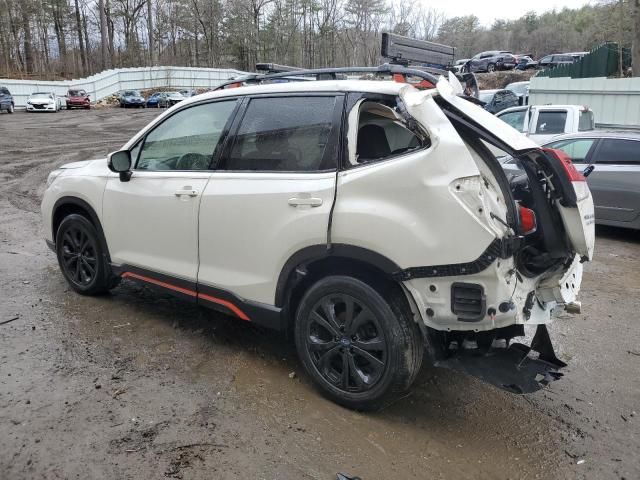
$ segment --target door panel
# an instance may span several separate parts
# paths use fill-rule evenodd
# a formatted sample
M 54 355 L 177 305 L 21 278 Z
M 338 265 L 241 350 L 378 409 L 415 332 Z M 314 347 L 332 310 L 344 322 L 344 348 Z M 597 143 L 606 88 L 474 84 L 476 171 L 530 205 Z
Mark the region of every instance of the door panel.
M 237 131 L 230 140 L 219 164 L 204 192 L 199 218 L 200 267 L 198 277 L 199 285 L 221 288 L 253 301 L 274 305 L 277 279 L 284 264 L 292 254 L 307 246 L 326 244 L 330 213 L 334 201 L 340 125 L 343 95 L 300 95 L 257 96 L 247 100 L 233 130 Z
M 596 218 L 608 221 L 619 222 L 632 222 L 640 216 L 640 141 L 625 139 L 602 139 L 593 156 L 595 163 L 595 169 L 588 178 L 593 194 L 596 207 Z
M 197 233 L 198 210 L 201 197 L 211 174 L 210 172 L 150 172 L 136 171 L 129 182 L 121 182 L 118 177 L 110 178 L 107 183 L 103 204 L 103 225 L 112 261 L 118 264 L 128 264 L 179 277 L 188 280 L 196 281 L 198 264 Z
M 274 304 L 276 284 L 281 268 L 291 255 L 306 246 L 326 244 L 329 216 L 333 202 L 336 176 L 335 172 L 319 173 L 267 173 L 215 172 L 205 190 L 200 209 L 200 265 L 198 282 L 228 290 L 249 300 L 270 304 Z
M 640 214 L 640 166 L 634 166 L 603 164 L 596 164 L 595 168 L 588 178 L 588 183 L 593 195 L 597 220 L 606 220 L 622 222 L 630 222 L 636 219 Z
M 238 104 L 234 98 L 220 101 L 192 105 L 177 111 L 152 128 L 146 135 L 131 151 L 136 164 L 130 181 L 122 182 L 116 177 L 108 179 L 103 202 L 104 228 L 112 259 L 115 263 L 125 263 L 192 281 L 197 281 L 198 259 L 198 212 L 200 200 L 211 175 L 211 165 L 217 159 Z

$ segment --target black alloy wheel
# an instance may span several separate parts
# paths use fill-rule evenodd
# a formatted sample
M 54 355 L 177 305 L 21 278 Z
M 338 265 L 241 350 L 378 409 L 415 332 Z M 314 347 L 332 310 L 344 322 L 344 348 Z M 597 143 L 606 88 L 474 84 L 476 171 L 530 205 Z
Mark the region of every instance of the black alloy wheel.
M 362 392 L 373 387 L 381 377 L 386 367 L 387 348 L 382 327 L 379 321 L 368 308 L 352 296 L 345 294 L 331 294 L 320 299 L 313 308 L 310 321 L 307 326 L 305 347 L 316 369 L 323 378 L 341 390 L 351 392 Z
M 95 279 L 97 272 L 97 248 L 95 239 L 91 238 L 84 226 L 80 224 L 76 224 L 67 229 L 62 236 L 62 242 L 61 251 L 63 262 L 63 267 L 67 276 L 75 283 L 82 286 L 88 285 Z
M 422 334 L 399 287 L 375 281 L 371 284 L 350 276 L 336 275 L 322 278 L 310 286 L 301 299 L 295 315 L 295 339 L 297 351 L 307 373 L 323 394 L 335 402 L 349 408 L 360 410 L 375 410 L 407 391 L 413 382 L 420 368 L 424 350 Z
M 104 293 L 117 285 L 120 279 L 112 274 L 106 255 L 95 227 L 87 218 L 79 214 L 71 214 L 64 218 L 60 224 L 56 233 L 56 251 L 60 267 L 65 278 L 73 289 L 79 293 L 89 295 Z

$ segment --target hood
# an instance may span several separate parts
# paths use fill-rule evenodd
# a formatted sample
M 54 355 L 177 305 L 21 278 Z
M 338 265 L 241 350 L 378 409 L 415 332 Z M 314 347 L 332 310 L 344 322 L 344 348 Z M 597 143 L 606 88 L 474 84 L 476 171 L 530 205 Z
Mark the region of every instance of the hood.
M 29 97 L 28 100 L 29 102 L 34 103 L 47 103 L 54 102 L 54 100 L 47 97 Z
M 104 159 L 100 159 L 80 161 L 65 164 L 57 168 L 62 169 L 77 169 L 86 167 L 92 164 L 92 163 L 101 162 L 106 162 L 107 160 L 105 157 Z

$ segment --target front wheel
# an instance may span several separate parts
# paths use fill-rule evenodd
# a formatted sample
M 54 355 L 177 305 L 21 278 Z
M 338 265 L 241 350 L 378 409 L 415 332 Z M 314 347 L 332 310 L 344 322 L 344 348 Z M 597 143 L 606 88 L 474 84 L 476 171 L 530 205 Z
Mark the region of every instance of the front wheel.
M 86 295 L 93 295 L 104 293 L 117 285 L 119 278 L 112 275 L 95 226 L 85 217 L 78 214 L 71 214 L 64 218 L 59 227 L 56 234 L 56 251 L 59 264 L 65 279 L 76 292 Z
M 14 113 L 14 105 L 12 102 L 9 106 L 8 110 L 6 111 L 10 114 Z
M 487 72 L 490 73 L 495 72 L 496 68 L 495 64 L 491 63 L 490 62 L 487 66 Z
M 301 301 L 295 318 L 295 338 L 298 354 L 308 374 L 324 395 L 337 403 L 349 408 L 360 410 L 371 410 L 379 408 L 408 390 L 420 369 L 424 348 L 422 335 L 416 323 L 412 320 L 403 303 L 391 293 L 383 295 L 367 284 L 355 278 L 344 276 L 330 276 L 319 281 L 310 288 Z

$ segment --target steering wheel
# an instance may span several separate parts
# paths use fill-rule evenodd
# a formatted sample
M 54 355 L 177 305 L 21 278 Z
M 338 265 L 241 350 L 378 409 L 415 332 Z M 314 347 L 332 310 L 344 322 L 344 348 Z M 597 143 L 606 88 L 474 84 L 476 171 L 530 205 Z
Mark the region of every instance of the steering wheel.
M 209 169 L 211 157 L 197 153 L 187 153 L 180 156 L 176 163 L 176 170 L 205 170 Z

